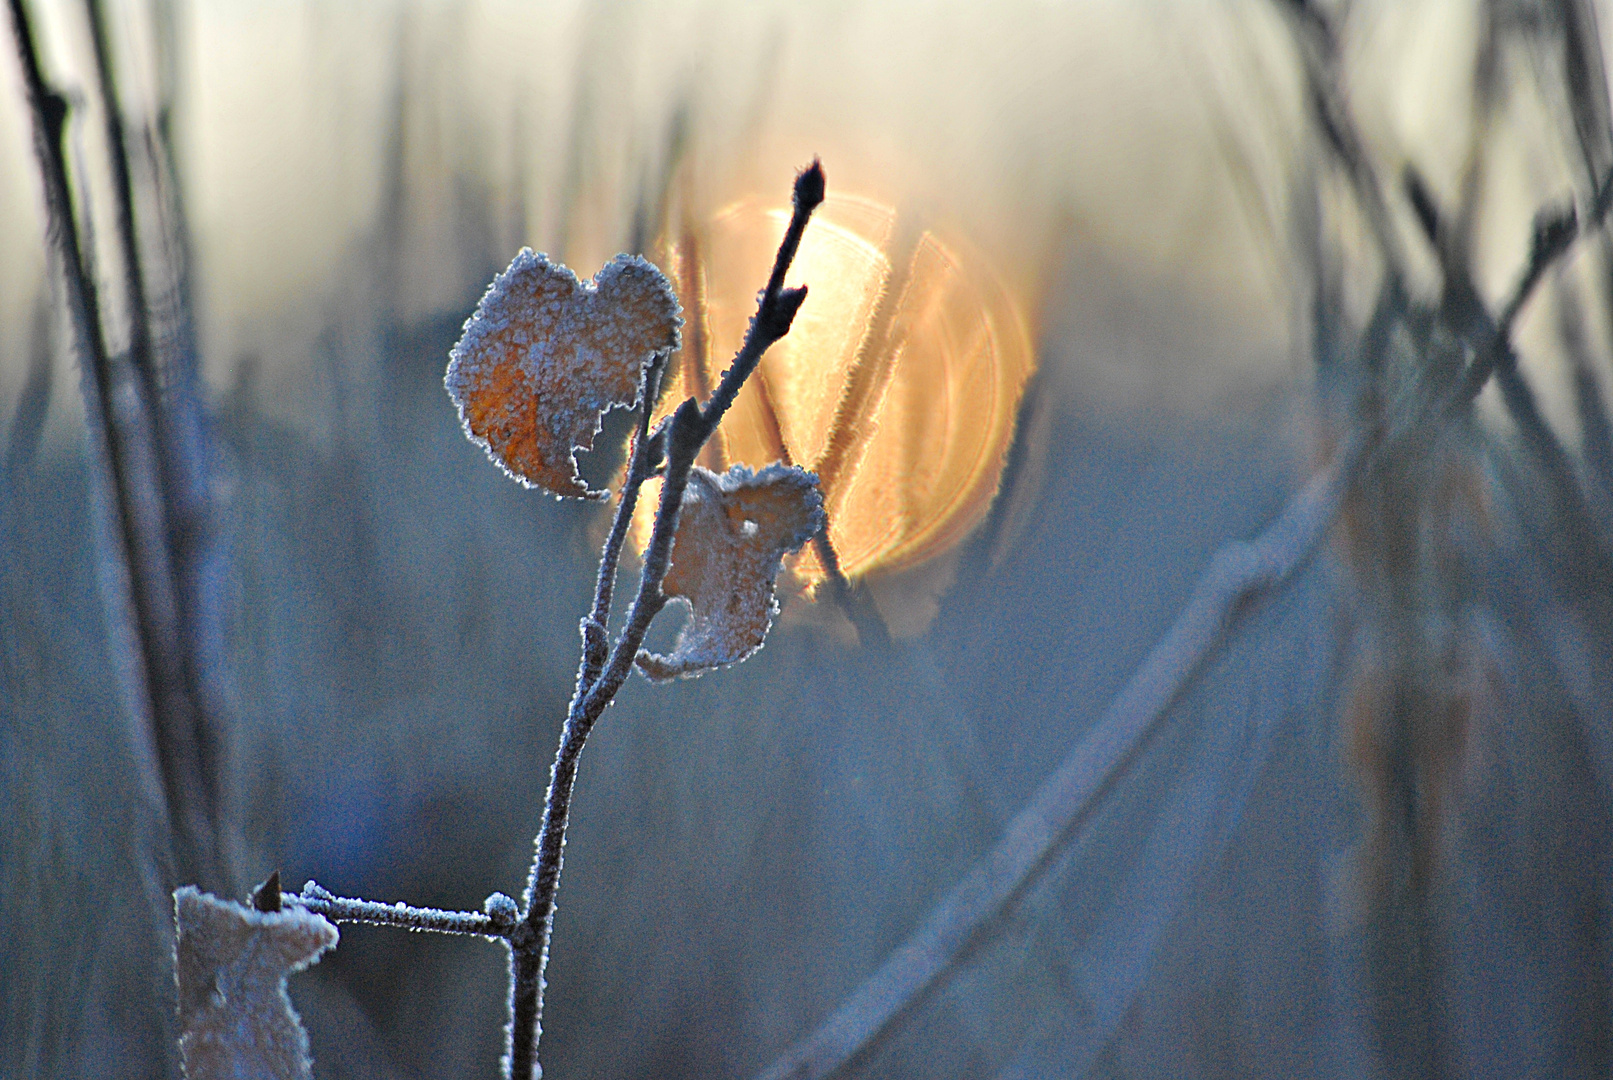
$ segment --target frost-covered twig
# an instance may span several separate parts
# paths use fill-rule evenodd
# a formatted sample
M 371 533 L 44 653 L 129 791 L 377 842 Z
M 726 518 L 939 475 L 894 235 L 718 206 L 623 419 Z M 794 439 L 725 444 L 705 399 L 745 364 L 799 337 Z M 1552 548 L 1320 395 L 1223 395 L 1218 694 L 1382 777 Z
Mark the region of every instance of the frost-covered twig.
M 1218 550 L 1180 616 L 1099 720 L 1008 826 L 1002 839 L 933 910 L 924 924 L 815 1031 L 792 1047 L 762 1074 L 758 1080 L 823 1080 L 834 1075 L 876 1045 L 900 1017 L 921 1002 L 971 950 L 982 944 L 1003 915 L 1026 893 L 1126 769 L 1170 706 L 1225 635 L 1242 604 L 1260 592 L 1280 585 L 1305 563 L 1327 533 L 1346 492 L 1366 460 L 1367 443 L 1357 435 L 1289 503 L 1274 523 L 1256 541 L 1228 543 Z
M 807 293 L 806 287 L 784 290 L 783 279 L 794 258 L 810 216 L 825 198 L 825 178 L 819 162 L 815 161 L 796 178 L 792 217 L 777 253 L 773 268 L 741 348 L 701 415 L 705 438 L 709 438 L 768 348 L 787 333 Z
M 516 923 L 518 914 L 515 902 L 501 893 L 493 893 L 485 903 L 483 912 L 467 912 L 407 906 L 401 903 L 391 904 L 335 896 L 310 879 L 299 893 L 279 893 L 280 907 L 293 906 L 318 914 L 335 923 L 359 923 L 390 926 L 416 931 L 507 938 Z
M 599 677 L 608 657 L 608 629 L 619 562 L 634 515 L 640 489 L 660 464 L 663 454 L 664 431 L 650 432 L 650 417 L 657 400 L 667 360 L 666 355 L 658 355 L 645 369 L 640 390 L 641 410 L 615 515 L 600 559 L 593 610 L 582 625 L 583 656 L 579 669 L 578 692 L 584 694 Z
M 577 687 L 563 729 L 553 769 L 520 923 L 511 931 L 511 1019 L 505 1069 L 512 1080 L 529 1080 L 542 1074 L 536 1057 L 541 1028 L 544 980 L 571 799 L 580 755 L 592 728 L 629 675 L 652 621 L 669 600 L 662 587 L 667 573 L 682 500 L 695 459 L 767 349 L 788 332 L 808 290 L 782 288 L 810 215 L 823 200 L 826 182 L 820 165 L 816 160 L 795 179 L 792 217 L 743 345 L 703 410 L 692 398 L 679 406 L 652 445 L 646 418 L 654 403 L 646 395 L 628 476 L 602 561 L 594 608 L 584 625 L 584 646 Z M 654 449 L 665 455 L 660 506 L 644 557 L 639 586 L 621 634 L 603 664 L 615 560 L 619 556 L 639 484 L 647 478 Z M 643 388 L 654 390 L 647 375 Z

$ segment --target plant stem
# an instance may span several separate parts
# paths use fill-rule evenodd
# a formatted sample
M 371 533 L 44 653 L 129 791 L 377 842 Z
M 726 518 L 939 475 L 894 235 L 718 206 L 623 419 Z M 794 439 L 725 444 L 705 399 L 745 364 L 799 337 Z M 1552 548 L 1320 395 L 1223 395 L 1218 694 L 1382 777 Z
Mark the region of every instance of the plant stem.
M 542 1075 L 538 1057 L 546 969 L 571 802 L 580 756 L 590 731 L 628 677 L 652 621 L 669 600 L 661 588 L 668 570 L 680 507 L 694 461 L 768 348 L 787 334 L 808 290 L 782 287 L 811 214 L 824 198 L 824 175 L 816 160 L 795 179 L 793 214 L 742 348 L 703 410 L 693 398 L 684 401 L 654 436 L 647 426 L 664 361 L 653 361 L 641 392 L 641 415 L 627 477 L 601 560 L 593 609 L 583 623 L 584 646 L 577 685 L 561 734 L 524 901 L 525 912 L 509 934 L 511 975 L 509 1040 L 504 1065 L 510 1080 L 535 1080 Z M 639 491 L 661 453 L 666 457 L 661 497 L 637 592 L 620 635 L 606 660 L 608 622 L 617 565 Z
M 783 290 L 783 279 L 794 257 L 811 214 L 823 200 L 825 192 L 824 175 L 818 160 L 796 177 L 792 217 L 777 253 L 773 269 L 741 348 L 701 415 L 707 438 L 712 433 L 767 349 L 786 334 L 808 291 L 804 288 Z
M 112 172 L 116 231 L 120 249 L 130 331 L 130 354 L 150 410 L 157 411 L 161 392 L 153 356 L 148 318 L 147 294 L 134 216 L 133 189 L 126 138 L 108 38 L 103 0 L 85 0 L 86 17 L 90 27 L 107 144 Z
M 279 893 L 281 906 L 297 906 L 338 923 L 358 923 L 392 926 L 416 931 L 507 938 L 514 926 L 513 901 L 496 894 L 490 899 L 487 912 L 466 912 L 414 907 L 398 904 L 393 905 L 360 899 L 338 897 L 309 880 L 300 893 Z M 513 917 L 500 917 L 507 904 Z
M 138 682 L 135 691 L 141 777 L 171 834 L 178 878 L 221 890 L 227 879 L 217 836 L 214 787 L 205 746 L 198 744 L 198 709 L 187 680 L 166 519 L 151 423 L 142 400 L 109 354 L 101 323 L 100 299 L 86 263 L 69 184 L 63 137 L 68 108 L 64 99 L 45 82 L 24 0 L 9 0 L 8 8 L 34 128 L 34 144 L 43 190 L 48 236 L 64 285 L 64 296 L 84 377 L 82 384 L 92 444 L 103 462 L 119 551 L 113 555 L 127 575 L 127 608 Z
M 198 461 L 182 459 L 200 448 L 182 446 L 173 420 L 177 387 L 167 385 L 153 338 L 148 288 L 137 228 L 129 148 L 107 26 L 104 0 L 83 0 L 90 30 L 111 173 L 115 229 L 119 251 L 129 336 L 128 357 L 147 424 L 147 440 L 158 494 L 151 506 L 163 535 L 166 558 L 156 572 L 167 574 L 174 601 L 167 634 L 178 684 L 155 702 L 160 722 L 168 731 L 164 768 L 180 768 L 189 774 L 184 802 L 175 808 L 181 820 L 193 822 L 187 846 L 195 848 L 199 869 L 190 879 L 213 888 L 235 890 L 224 853 L 224 813 L 218 777 L 223 738 L 216 706 L 205 686 L 220 675 L 205 659 L 200 627 L 203 587 L 198 580 L 199 543 L 208 529 L 206 502 L 197 499 L 197 489 L 205 487 Z
M 593 609 L 582 625 L 584 645 L 578 683 L 579 693 L 585 693 L 602 672 L 607 657 L 609 621 L 620 557 L 635 511 L 640 488 L 659 464 L 662 456 L 661 433 L 651 436 L 649 420 L 659 393 L 668 355 L 659 353 L 645 369 L 640 390 L 641 411 L 629 455 L 629 461 L 615 516 L 600 559 Z

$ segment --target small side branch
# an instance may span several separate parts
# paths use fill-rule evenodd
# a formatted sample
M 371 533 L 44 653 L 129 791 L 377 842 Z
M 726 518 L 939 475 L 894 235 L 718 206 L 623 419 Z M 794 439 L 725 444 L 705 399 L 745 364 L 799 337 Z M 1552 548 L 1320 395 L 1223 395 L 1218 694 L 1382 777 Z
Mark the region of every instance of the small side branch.
M 1499 370 L 1516 370 L 1517 360 L 1510 343 L 1512 328 L 1518 316 L 1550 268 L 1571 250 L 1574 242 L 1582 233 L 1600 228 L 1613 204 L 1613 172 L 1609 173 L 1583 220 L 1571 209 L 1563 213 L 1543 213 L 1536 220 L 1529 260 L 1519 281 L 1489 331 L 1485 347 L 1479 350 L 1467 370 L 1463 384 L 1464 400 L 1470 401 L 1477 397 L 1492 374 Z
M 1129 766 L 1169 708 L 1224 637 L 1244 602 L 1287 581 L 1323 540 L 1366 457 L 1366 442 L 1356 437 L 1292 499 L 1275 522 L 1256 541 L 1228 543 L 1216 553 L 1180 616 L 1097 723 L 1008 826 L 1001 840 L 933 910 L 926 922 L 815 1031 L 795 1045 L 759 1076 L 759 1080 L 827 1080 L 877 1045 L 899 1020 L 939 986 L 963 958 L 987 939 L 993 926 L 1025 895 Z
M 500 893 L 494 893 L 487 901 L 484 912 L 466 912 L 407 906 L 401 903 L 391 905 L 361 899 L 337 897 L 310 879 L 299 893 L 279 893 L 280 906 L 296 906 L 322 916 L 336 923 L 358 923 L 396 927 L 414 931 L 478 936 L 503 939 L 508 938 L 518 919 L 514 901 Z
M 1609 173 L 1583 218 L 1573 210 L 1541 212 L 1536 219 L 1530 254 L 1522 275 L 1497 316 L 1493 317 L 1457 254 L 1442 243 L 1437 214 L 1429 203 L 1435 243 L 1446 275 L 1447 306 L 1461 311 L 1462 328 L 1474 342 L 1474 355 L 1450 399 L 1448 412 L 1466 411 L 1492 377 L 1525 446 L 1541 470 L 1554 503 L 1563 516 L 1568 535 L 1581 552 L 1588 572 L 1605 576 L 1612 571 L 1605 549 L 1608 541 L 1576 479 L 1577 471 L 1568 453 L 1545 420 L 1533 390 L 1521 371 L 1511 337 L 1517 318 L 1552 266 L 1565 257 L 1579 237 L 1603 226 L 1613 200 L 1613 173 Z M 1586 428 L 1588 449 L 1594 452 L 1594 424 Z

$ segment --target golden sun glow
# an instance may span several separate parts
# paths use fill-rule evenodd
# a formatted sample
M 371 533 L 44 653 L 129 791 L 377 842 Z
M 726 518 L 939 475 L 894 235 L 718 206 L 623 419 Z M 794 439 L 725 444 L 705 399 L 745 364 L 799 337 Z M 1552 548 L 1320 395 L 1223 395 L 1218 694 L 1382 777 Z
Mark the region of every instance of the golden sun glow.
M 869 199 L 833 194 L 812 219 L 789 278 L 808 285 L 809 295 L 789 335 L 771 349 L 741 393 L 700 463 L 717 470 L 738 462 L 757 468 L 778 460 L 801 465 L 820 475 L 834 551 L 847 578 L 910 567 L 950 548 L 980 521 L 995 495 L 1012 438 L 1020 398 L 1035 358 L 1022 309 L 983 261 L 929 232 L 907 228 L 894 209 Z M 746 200 L 723 208 L 702 229 L 685 229 L 668 244 L 672 272 L 687 319 L 683 351 L 675 358 L 658 412 L 662 416 L 689 395 L 703 399 L 716 384 L 742 340 L 789 211 Z M 816 552 L 809 546 L 797 557 L 794 572 L 812 586 L 825 577 Z M 655 501 L 646 490 L 635 531 L 645 538 Z

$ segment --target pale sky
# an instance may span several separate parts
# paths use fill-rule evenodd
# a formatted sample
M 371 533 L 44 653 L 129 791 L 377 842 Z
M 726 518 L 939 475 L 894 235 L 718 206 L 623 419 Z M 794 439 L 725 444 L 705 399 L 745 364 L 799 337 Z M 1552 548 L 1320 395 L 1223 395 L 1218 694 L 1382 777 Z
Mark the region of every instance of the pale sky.
M 836 187 L 911 209 L 975 247 L 1028 299 L 1057 294 L 1047 319 L 1062 344 L 1048 353 L 1088 395 L 1179 395 L 1195 401 L 1304 379 L 1295 325 L 1306 285 L 1289 271 L 1292 211 L 1285 201 L 1304 127 L 1286 32 L 1265 0 L 1123 3 L 1116 0 L 790 4 L 755 0 L 417 3 L 203 0 L 180 9 L 181 149 L 197 241 L 207 373 L 216 386 L 227 382 L 236 357 L 249 350 L 296 384 L 320 324 L 356 300 L 346 280 L 373 230 L 398 57 L 408 57 L 411 214 L 399 307 L 420 314 L 463 306 L 462 270 L 453 260 L 455 175 L 481 185 L 506 212 L 507 243 L 562 252 L 588 274 L 623 241 L 632 191 L 655 167 L 671 114 L 686 105 L 701 188 L 714 203 L 770 187 L 784 195 L 791 172 L 816 152 Z M 1473 32 L 1467 4 L 1364 4 L 1376 19 L 1361 37 L 1355 103 L 1363 126 L 1390 161 L 1413 146 L 1439 185 L 1461 162 L 1466 130 L 1449 119 L 1465 99 Z M 0 401 L 14 398 L 43 263 L 29 144 L 8 49 L 0 119 Z M 51 73 L 66 85 L 82 84 L 75 3 L 39 1 Z M 131 85 L 150 87 L 149 43 L 140 35 L 123 62 Z M 1481 269 L 1504 284 L 1519 239 L 1497 234 L 1498 255 Z M 1525 198 L 1544 181 L 1524 166 L 1493 181 Z M 125 34 L 144 6 L 113 6 Z

